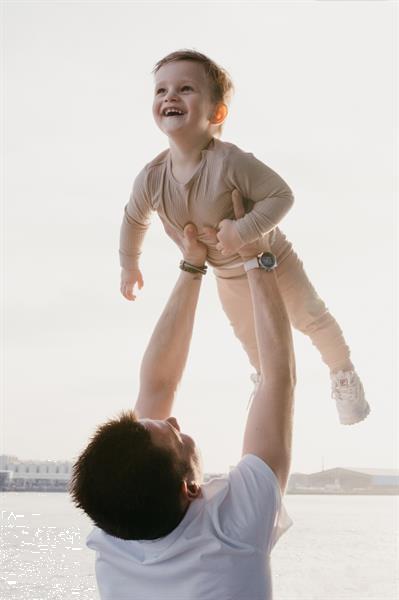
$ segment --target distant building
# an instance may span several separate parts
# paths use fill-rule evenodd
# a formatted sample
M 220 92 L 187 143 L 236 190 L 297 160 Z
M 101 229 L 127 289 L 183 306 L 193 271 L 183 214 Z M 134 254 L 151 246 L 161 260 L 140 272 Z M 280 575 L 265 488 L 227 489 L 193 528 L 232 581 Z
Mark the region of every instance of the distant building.
M 65 461 L 21 461 L 14 456 L 8 456 L 2 455 L 0 458 L 0 490 L 17 491 L 66 491 L 71 475 L 72 463 Z
M 287 488 L 287 493 L 294 493 L 303 489 L 307 488 L 309 485 L 308 481 L 309 475 L 300 473 L 292 473 L 289 478 Z
M 288 488 L 288 493 L 346 493 L 399 494 L 399 470 L 387 469 L 335 468 L 309 474 L 305 474 L 295 473 L 291 475 Z
M 10 463 L 15 463 L 19 462 L 17 457 L 12 455 L 0 455 L 0 470 L 6 469 L 5 468 L 5 466 Z
M 309 474 L 297 473 L 291 474 L 287 488 L 287 493 L 298 494 L 399 494 L 399 470 L 387 469 L 338 468 L 340 467 Z M 32 460 L 22 461 L 14 456 L 0 455 L 0 491 L 67 491 L 72 472 L 72 462 L 64 461 L 36 461 Z M 204 482 L 208 482 L 210 479 L 224 477 L 227 473 L 204 473 Z
M 391 469 L 380 469 L 372 468 L 370 469 L 350 469 L 367 476 L 370 478 L 370 482 L 373 487 L 385 488 L 390 487 L 399 487 L 399 470 Z
M 0 470 L 0 491 L 4 491 L 8 489 L 10 480 L 10 472 L 6 470 Z

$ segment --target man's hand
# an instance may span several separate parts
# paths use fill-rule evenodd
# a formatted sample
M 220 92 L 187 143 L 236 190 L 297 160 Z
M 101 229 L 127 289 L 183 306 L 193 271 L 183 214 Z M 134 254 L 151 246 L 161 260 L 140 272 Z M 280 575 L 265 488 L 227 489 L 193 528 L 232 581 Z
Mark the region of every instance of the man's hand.
M 207 254 L 207 246 L 197 240 L 198 232 L 196 226 L 190 223 L 186 224 L 182 235 L 179 231 L 174 228 L 167 223 L 163 222 L 163 224 L 165 231 L 168 235 L 179 247 L 182 252 L 184 260 L 195 266 L 204 266 Z
M 166 233 L 174 240 L 181 250 L 183 255 L 184 260 L 193 265 L 202 267 L 205 263 L 207 252 L 207 247 L 202 243 L 197 240 L 197 228 L 191 223 L 187 224 L 184 229 L 183 235 L 169 225 L 170 224 L 163 223 Z M 122 295 L 129 300 L 135 300 L 134 287 L 137 283 L 139 291 L 144 284 L 142 275 L 140 269 L 127 270 L 122 268 L 121 275 L 121 283 L 120 287 Z
M 135 301 L 136 297 L 134 293 L 134 287 L 137 283 L 139 291 L 143 287 L 144 283 L 142 275 L 140 269 L 131 269 L 133 270 L 121 269 L 121 277 L 120 290 L 122 294 L 126 299 Z
M 240 246 L 237 251 L 244 260 L 248 260 L 258 255 L 262 252 L 262 247 L 260 239 L 256 241 Z M 235 188 L 232 193 L 232 200 L 235 217 L 237 219 L 242 218 L 245 214 L 245 210 L 244 205 L 240 191 Z M 223 244 L 220 240 L 220 230 L 218 231 L 210 227 L 204 227 L 205 239 L 210 242 L 217 243 L 216 248 L 224 255 L 228 255 L 229 253 L 222 250 Z M 227 223 L 235 225 L 234 221 L 224 219 L 219 225 L 219 226 L 223 224 L 223 228 L 225 232 L 227 231 L 226 226 L 230 229 L 230 225 L 226 225 Z M 240 237 L 240 245 L 242 243 Z

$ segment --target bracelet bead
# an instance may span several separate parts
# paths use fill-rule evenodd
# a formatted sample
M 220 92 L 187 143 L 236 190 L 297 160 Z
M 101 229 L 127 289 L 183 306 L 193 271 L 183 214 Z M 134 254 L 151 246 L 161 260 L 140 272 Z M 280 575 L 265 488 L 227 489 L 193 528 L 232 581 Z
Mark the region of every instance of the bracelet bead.
M 207 270 L 207 266 L 205 265 L 202 267 L 197 266 L 187 262 L 188 261 L 182 260 L 181 259 L 179 266 L 180 269 L 191 273 L 200 273 L 204 275 L 206 274 Z

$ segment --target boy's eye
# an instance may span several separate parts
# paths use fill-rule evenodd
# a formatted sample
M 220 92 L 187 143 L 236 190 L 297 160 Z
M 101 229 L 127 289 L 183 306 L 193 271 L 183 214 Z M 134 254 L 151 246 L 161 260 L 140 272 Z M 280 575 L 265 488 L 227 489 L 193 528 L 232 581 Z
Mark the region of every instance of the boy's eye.
M 183 89 L 188 89 L 192 90 L 193 88 L 191 87 L 193 86 L 185 85 L 180 89 L 185 90 Z M 165 88 L 159 88 L 156 93 L 158 94 L 158 93 L 166 91 L 165 90 Z

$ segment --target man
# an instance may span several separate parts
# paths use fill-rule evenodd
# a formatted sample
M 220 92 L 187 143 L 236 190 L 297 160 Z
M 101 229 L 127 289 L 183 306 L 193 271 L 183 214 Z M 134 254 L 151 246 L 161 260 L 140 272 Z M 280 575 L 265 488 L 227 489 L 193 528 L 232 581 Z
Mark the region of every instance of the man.
M 90 443 L 75 463 L 71 485 L 71 493 L 76 504 L 92 518 L 96 525 L 87 540 L 87 545 L 96 551 L 96 577 L 102 600 L 268 600 L 272 597 L 270 565 L 270 553 L 275 542 L 288 525 L 281 501 L 288 477 L 291 449 L 295 366 L 290 325 L 278 288 L 274 270 L 264 269 L 257 258 L 257 244 L 249 244 L 240 250 L 248 276 L 254 310 L 257 340 L 261 363 L 261 373 L 248 414 L 243 443 L 242 458 L 227 476 L 203 484 L 200 453 L 192 438 L 181 432 L 176 419 L 171 416 L 174 397 L 186 363 L 206 256 L 206 247 L 197 241 L 195 226 L 187 225 L 182 239 L 169 232 L 182 249 L 184 261 L 178 280 L 151 338 L 141 366 L 139 395 L 134 411 L 127 412 L 99 427 Z M 243 215 L 242 200 L 238 193 L 232 193 L 236 219 Z M 210 413 L 210 423 L 224 435 L 229 422 L 213 423 Z

